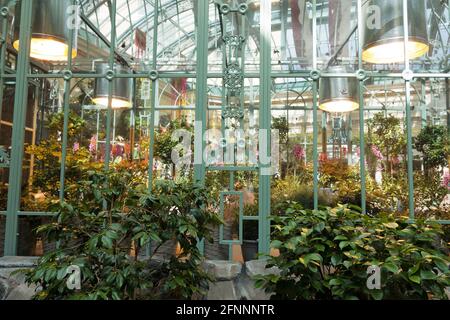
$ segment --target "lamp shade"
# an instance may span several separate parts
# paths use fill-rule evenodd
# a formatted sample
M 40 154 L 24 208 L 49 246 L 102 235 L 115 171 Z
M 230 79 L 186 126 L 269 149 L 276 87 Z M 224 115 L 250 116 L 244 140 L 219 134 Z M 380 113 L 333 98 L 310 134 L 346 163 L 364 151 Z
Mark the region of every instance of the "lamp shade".
M 321 77 L 319 84 L 319 108 L 326 112 L 350 112 L 359 108 L 359 89 L 358 80 L 355 78 L 341 78 Z M 331 73 L 346 73 L 347 71 L 343 66 L 331 66 L 327 71 Z
M 71 33 L 68 22 L 71 21 L 70 12 L 68 9 L 72 4 L 71 0 L 40 0 L 38 1 L 33 1 L 32 30 L 31 40 L 30 57 L 41 60 L 48 61 L 67 61 L 69 53 L 69 40 Z M 16 14 L 14 28 L 13 46 L 16 50 L 20 49 L 19 37 L 21 5 L 22 1 L 18 1 L 15 10 Z M 77 56 L 76 41 L 76 28 L 73 32 L 75 37 L 71 54 L 73 59 Z
M 400 63 L 405 60 L 404 39 L 404 29 L 403 0 L 368 0 L 363 7 L 365 21 L 365 25 L 363 29 L 363 48 L 362 59 L 367 62 L 375 64 L 396 63 Z M 411 60 L 421 57 L 429 51 L 429 45 L 427 31 L 425 3 L 423 0 L 406 1 L 408 2 L 408 40 L 407 57 Z
M 130 78 L 115 78 L 111 81 L 112 87 L 112 100 L 111 107 L 114 109 L 131 108 L 130 96 L 131 98 L 131 91 Z M 103 106 L 108 106 L 108 99 L 109 85 L 110 81 L 105 78 L 97 78 L 95 81 L 95 85 L 94 89 L 93 100 L 96 104 Z M 95 63 L 95 70 L 97 74 L 105 74 L 110 68 L 108 63 L 105 63 Z M 114 65 L 114 70 L 116 74 L 123 74 L 130 73 L 129 69 L 121 65 Z

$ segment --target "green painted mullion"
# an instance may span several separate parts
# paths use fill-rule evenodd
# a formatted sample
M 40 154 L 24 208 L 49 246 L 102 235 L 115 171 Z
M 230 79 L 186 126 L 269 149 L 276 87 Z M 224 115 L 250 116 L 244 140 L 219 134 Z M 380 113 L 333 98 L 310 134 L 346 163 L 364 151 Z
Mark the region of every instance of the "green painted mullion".
M 313 193 L 314 209 L 317 210 L 318 208 L 318 201 L 319 179 L 318 175 L 319 173 L 319 168 L 318 145 L 318 135 L 319 131 L 318 120 L 318 101 L 317 97 L 318 93 L 318 85 L 317 80 L 314 80 L 312 85 L 313 97 L 313 123 L 316 125 L 313 125 Z
M 427 114 L 426 95 L 426 81 L 423 79 L 421 79 L 421 96 L 420 100 L 421 120 L 421 128 L 422 128 L 426 127 L 427 123 Z
M 153 187 L 153 175 L 154 153 L 155 131 L 155 119 L 156 109 L 158 105 L 158 79 L 154 80 L 151 80 L 151 102 L 150 121 L 149 130 L 150 134 L 149 151 L 149 156 L 148 189 L 151 194 Z M 159 0 L 155 0 L 154 9 L 153 33 L 152 56 L 152 69 L 155 70 L 157 69 L 157 62 L 158 40 L 158 30 L 159 8 Z
M 267 152 L 270 160 L 271 150 L 271 0 L 261 0 L 260 13 L 260 21 L 266 22 L 260 24 L 260 110 L 259 114 L 260 148 L 263 147 L 261 138 L 265 134 L 265 139 Z M 269 254 L 270 250 L 270 219 L 269 221 L 271 198 L 270 200 L 271 186 L 271 178 L 270 174 L 271 167 L 271 163 L 265 164 L 261 162 L 261 158 L 259 158 L 259 213 L 260 216 L 258 230 L 259 228 L 259 240 L 258 245 L 259 253 L 264 254 Z
M 406 98 L 405 96 L 406 106 L 406 116 L 407 138 L 407 168 L 408 190 L 408 199 L 409 213 L 409 217 L 412 221 L 414 218 L 414 187 L 413 164 L 412 137 L 412 126 L 411 113 L 411 109 L 410 92 L 409 94 L 410 86 L 410 82 L 405 80 Z
M 18 212 L 20 208 L 22 169 L 24 150 L 23 151 L 25 132 L 25 128 L 26 112 L 28 100 L 28 76 L 29 60 L 31 37 L 32 31 L 31 26 L 32 10 L 33 0 L 22 0 L 21 7 L 21 15 L 19 39 L 20 39 L 20 49 L 17 60 L 16 85 L 13 122 L 11 162 L 9 181 L 6 224 L 5 229 L 5 241 L 4 256 L 13 256 L 17 254 L 17 245 Z
M 205 144 L 203 139 L 203 135 L 205 131 L 206 123 L 208 98 L 207 100 L 207 82 L 208 60 L 208 42 L 209 28 L 208 24 L 209 14 L 209 1 L 199 1 L 197 8 L 197 18 L 198 22 L 197 33 L 197 67 L 196 90 L 196 102 L 195 119 L 196 123 L 195 138 L 195 147 L 200 149 L 195 151 L 197 161 L 194 165 L 194 178 L 195 180 L 203 183 L 205 176 L 205 164 L 203 158 L 203 152 Z M 197 128 L 200 124 L 201 128 Z
M 208 100 L 207 96 L 208 92 L 207 81 L 208 77 L 208 49 L 209 27 L 208 23 L 209 15 L 209 1 L 199 1 L 197 7 L 197 19 L 198 23 L 197 30 L 197 66 L 196 89 L 195 131 L 195 144 L 194 156 L 195 160 L 194 167 L 194 177 L 195 181 L 204 184 L 206 171 L 203 156 L 203 152 L 205 145 L 203 137 L 206 127 L 207 112 Z M 204 242 L 203 240 L 198 243 L 198 247 L 201 253 L 204 254 Z
M 318 177 L 319 173 L 318 154 L 318 136 L 319 132 L 318 117 L 318 98 L 317 100 L 318 92 L 318 80 L 314 78 L 312 87 L 313 99 L 313 165 L 313 193 L 314 209 L 317 210 L 318 208 L 319 181 Z M 313 61 L 313 70 L 317 70 L 317 16 L 316 7 L 317 5 L 316 0 L 313 0 L 312 5 L 313 6 L 312 13 L 312 38 L 313 46 L 312 44 L 313 53 L 312 51 Z
M 107 120 L 105 144 L 105 170 L 109 171 L 110 165 L 111 138 L 111 134 L 112 128 L 111 129 L 112 116 L 112 104 L 113 84 L 113 80 L 110 80 L 108 84 L 108 97 L 107 116 Z M 109 66 L 110 70 L 114 70 L 114 64 L 116 41 L 116 18 L 117 0 L 112 0 L 110 3 L 110 8 L 111 30 L 111 43 L 109 55 Z
M 6 51 L 7 26 L 9 13 L 7 14 L 2 14 L 0 17 L 2 21 L 2 34 L 0 54 L 0 74 L 4 74 L 5 65 Z M 0 77 L 0 121 L 2 118 L 3 101 L 4 93 L 4 77 Z M 1 121 L 0 123 L 0 128 L 1 126 Z
M 360 142 L 360 171 L 361 193 L 361 211 L 364 215 L 366 212 L 366 179 L 365 158 L 365 141 L 364 108 L 364 97 L 363 93 L 364 89 L 363 81 L 359 81 L 359 120 Z
M 62 147 L 62 151 L 60 169 L 60 183 L 59 198 L 61 202 L 64 200 L 65 188 L 65 180 L 66 160 L 67 156 L 68 134 L 68 129 L 70 106 L 70 94 L 71 90 L 70 85 L 71 81 L 71 77 L 67 77 L 64 82 L 64 102 L 63 109 L 64 113 L 63 128 Z M 72 28 L 69 33 L 68 52 L 68 58 L 67 71 L 71 73 L 73 60 L 72 58 L 73 42 L 74 32 Z M 76 5 L 76 0 L 72 0 L 72 5 Z
M 405 68 L 404 72 L 405 88 L 406 117 L 407 137 L 407 168 L 408 190 L 408 196 L 409 218 L 410 220 L 414 220 L 415 215 L 414 210 L 414 186 L 413 165 L 412 136 L 411 102 L 410 90 L 411 86 L 410 80 L 407 76 L 407 72 L 410 72 L 410 64 L 408 54 L 409 35 L 408 12 L 408 0 L 403 0 L 403 19 L 404 41 L 404 48 Z
M 361 193 L 361 212 L 366 215 L 366 180 L 365 157 L 365 144 L 364 103 L 364 79 L 360 78 L 359 81 L 359 116 L 360 150 L 360 171 Z M 362 0 L 358 0 L 357 5 L 358 33 L 358 38 L 359 42 L 358 47 L 358 64 L 359 70 L 363 70 L 362 54 L 363 40 L 363 29 L 361 26 L 363 25 Z

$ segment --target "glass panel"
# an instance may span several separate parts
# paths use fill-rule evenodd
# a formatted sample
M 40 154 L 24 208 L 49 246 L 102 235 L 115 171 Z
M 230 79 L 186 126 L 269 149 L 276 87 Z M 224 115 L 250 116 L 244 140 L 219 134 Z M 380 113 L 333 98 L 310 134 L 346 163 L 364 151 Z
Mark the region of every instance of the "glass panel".
M 274 71 L 293 71 L 308 70 L 312 69 L 313 59 L 313 28 L 312 5 L 310 1 L 300 0 L 287 0 L 283 1 L 272 1 L 272 63 Z
M 349 0 L 343 0 L 339 1 L 317 1 L 317 26 L 316 30 L 317 38 L 317 46 L 318 68 L 322 70 L 326 70 L 333 66 L 340 65 L 345 67 L 348 71 L 352 71 L 357 63 L 358 52 L 357 33 L 357 21 L 356 2 Z
M 431 219 L 446 220 L 450 220 L 450 190 L 448 164 L 448 151 L 445 151 L 446 145 L 448 146 L 448 126 L 449 122 L 448 103 L 448 82 L 443 79 L 432 79 L 427 81 L 423 80 L 412 83 L 412 106 L 413 110 L 412 115 L 414 143 L 414 179 L 415 213 L 416 217 L 423 217 Z

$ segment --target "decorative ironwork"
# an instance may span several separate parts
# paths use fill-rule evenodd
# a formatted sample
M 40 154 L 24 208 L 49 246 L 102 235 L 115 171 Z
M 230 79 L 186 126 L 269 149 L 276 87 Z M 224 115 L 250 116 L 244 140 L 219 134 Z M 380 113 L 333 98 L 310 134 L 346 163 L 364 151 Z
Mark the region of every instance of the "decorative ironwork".
M 227 89 L 230 96 L 238 96 L 241 92 L 243 88 L 244 82 L 244 77 L 242 73 L 241 68 L 237 63 L 233 63 L 228 66 L 225 70 L 224 84 Z
M 224 40 L 226 46 L 230 47 L 232 49 L 237 50 L 241 49 L 245 41 L 245 39 L 243 36 L 239 35 L 234 35 L 230 33 L 224 36 L 223 37 L 223 42 Z
M 225 119 L 243 119 L 244 117 L 244 111 L 241 109 L 237 107 L 226 107 L 222 112 L 222 117 Z
M 244 112 L 242 106 L 242 102 L 239 98 L 243 91 L 244 83 L 243 62 L 240 58 L 240 53 L 243 49 L 245 38 L 241 35 L 237 35 L 230 33 L 223 36 L 224 45 L 225 61 L 226 67 L 224 71 L 224 86 L 226 90 L 225 96 L 226 96 L 225 106 L 222 111 L 222 117 L 225 119 L 232 119 L 239 120 L 244 118 Z M 238 103 L 234 103 L 230 100 L 236 100 L 239 99 Z

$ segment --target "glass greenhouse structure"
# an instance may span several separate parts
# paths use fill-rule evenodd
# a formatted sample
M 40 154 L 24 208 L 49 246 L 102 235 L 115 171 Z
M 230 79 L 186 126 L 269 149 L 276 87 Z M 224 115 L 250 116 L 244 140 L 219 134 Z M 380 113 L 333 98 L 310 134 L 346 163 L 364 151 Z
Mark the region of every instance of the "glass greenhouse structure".
M 193 241 L 203 259 L 244 263 L 270 256 L 277 260 L 300 245 L 315 227 L 330 233 L 327 219 L 302 228 L 292 217 L 345 210 L 382 222 L 389 233 L 401 223 L 383 219 L 405 219 L 404 230 L 417 225 L 426 228 L 429 223 L 442 231 L 441 248 L 444 264 L 449 264 L 450 182 L 450 17 L 449 0 L 9 0 L 0 0 L 0 256 L 49 257 L 69 243 L 78 243 L 85 235 L 91 246 L 114 247 L 119 240 L 105 230 L 127 228 L 110 218 L 113 211 L 132 217 L 134 208 L 128 205 L 139 189 L 151 203 L 160 220 L 134 218 L 133 236 L 126 235 L 126 255 L 144 260 L 156 252 L 166 257 L 181 255 Z M 160 241 L 170 226 L 164 216 L 183 215 L 181 206 L 186 206 L 186 221 L 200 213 L 187 203 L 199 195 L 193 191 L 194 184 L 207 193 L 207 210 L 221 221 L 209 229 L 209 242 L 194 227 L 201 222 L 177 226 L 179 232 L 192 236 L 186 243 L 178 236 L 168 236 L 167 244 Z M 318 257 L 306 255 L 315 265 L 311 265 L 297 249 L 296 258 L 311 270 L 324 261 L 327 250 L 318 245 Z M 331 241 L 354 258 L 360 254 L 342 248 L 356 240 L 339 233 Z M 97 223 L 103 208 L 110 216 L 103 221 L 95 245 L 88 225 Z M 79 228 L 63 238 L 54 237 L 79 222 Z M 150 221 L 163 231 L 147 234 Z M 286 239 L 292 228 L 300 230 L 298 235 Z M 72 212 L 79 214 L 76 220 L 65 221 Z M 115 202 L 124 201 L 114 211 Z M 90 202 L 89 189 L 96 201 Z

